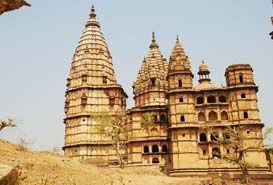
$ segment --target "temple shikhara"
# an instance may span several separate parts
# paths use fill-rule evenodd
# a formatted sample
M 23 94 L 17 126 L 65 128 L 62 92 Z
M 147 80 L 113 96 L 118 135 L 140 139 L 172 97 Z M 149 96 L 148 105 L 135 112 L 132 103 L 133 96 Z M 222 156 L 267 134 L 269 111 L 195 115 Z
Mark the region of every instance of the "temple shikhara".
M 190 61 L 179 38 L 174 39 L 173 51 L 167 61 L 162 55 L 154 33 L 152 35 L 151 42 L 148 52 L 141 65 L 135 80 L 132 84 L 135 104 L 131 109 L 126 109 L 126 103 L 127 95 L 116 79 L 111 55 L 97 19 L 94 7 L 92 7 L 88 20 L 72 59 L 71 68 L 67 81 L 65 97 L 65 144 L 63 148 L 66 156 L 80 159 L 99 158 L 107 161 L 116 160 L 116 153 L 108 139 L 98 128 L 100 124 L 98 120 L 94 120 L 92 115 L 105 112 L 113 116 L 119 112 L 126 112 L 128 129 L 124 147 L 122 151 L 126 165 L 153 165 L 162 166 L 170 176 L 197 175 L 202 176 L 214 171 L 232 173 L 240 170 L 238 165 L 223 159 L 227 155 L 239 155 L 231 145 L 227 144 L 236 130 L 240 132 L 242 138 L 239 149 L 250 147 L 246 151 L 245 160 L 252 165 L 251 172 L 256 173 L 266 173 L 270 171 L 263 147 L 263 140 L 262 129 L 264 125 L 261 121 L 259 112 L 257 96 L 258 88 L 254 81 L 253 70 L 249 64 L 233 64 L 227 67 L 224 74 L 226 81 L 226 85 L 216 85 L 211 83 L 209 66 L 202 61 L 197 72 L 193 72 Z M 147 117 L 152 120 L 153 124 L 147 124 L 142 120 Z M 194 77 L 198 79 L 198 85 L 193 85 Z M 224 138 L 226 142 L 217 142 L 219 138 Z M 260 145 L 262 148 L 251 147 Z

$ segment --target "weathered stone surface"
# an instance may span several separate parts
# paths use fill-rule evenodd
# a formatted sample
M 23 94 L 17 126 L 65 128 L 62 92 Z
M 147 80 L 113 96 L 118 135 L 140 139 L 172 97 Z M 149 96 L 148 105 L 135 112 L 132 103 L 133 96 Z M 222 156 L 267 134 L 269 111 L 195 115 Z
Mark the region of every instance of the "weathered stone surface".
M 0 164 L 0 185 L 16 185 L 18 178 L 19 175 L 17 169 L 14 168 L 9 166 Z

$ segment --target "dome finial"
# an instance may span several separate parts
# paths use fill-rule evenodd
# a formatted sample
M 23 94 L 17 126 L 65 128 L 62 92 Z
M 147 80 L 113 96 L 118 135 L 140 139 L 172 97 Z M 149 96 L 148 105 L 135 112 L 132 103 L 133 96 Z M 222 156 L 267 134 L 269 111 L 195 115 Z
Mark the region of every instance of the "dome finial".
M 90 16 L 90 18 L 96 18 L 96 15 L 94 5 L 92 5 Z
M 202 59 L 202 64 L 204 64 L 204 59 Z

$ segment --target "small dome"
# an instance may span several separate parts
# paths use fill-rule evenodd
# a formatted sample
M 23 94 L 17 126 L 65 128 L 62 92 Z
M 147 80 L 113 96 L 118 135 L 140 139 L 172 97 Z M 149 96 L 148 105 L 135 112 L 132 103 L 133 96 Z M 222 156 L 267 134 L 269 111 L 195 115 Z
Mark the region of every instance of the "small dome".
M 203 63 L 205 62 L 203 60 L 202 63 L 199 67 L 199 73 L 198 71 L 199 76 L 201 74 L 209 74 L 210 72 L 207 64 Z

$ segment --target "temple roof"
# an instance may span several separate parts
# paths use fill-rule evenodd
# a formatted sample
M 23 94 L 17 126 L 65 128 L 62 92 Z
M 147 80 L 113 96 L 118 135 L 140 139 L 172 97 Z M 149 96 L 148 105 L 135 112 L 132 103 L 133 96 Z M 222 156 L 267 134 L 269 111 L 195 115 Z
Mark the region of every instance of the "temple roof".
M 80 38 L 80 40 L 77 46 L 74 54 L 72 63 L 71 67 L 70 76 L 71 80 L 81 77 L 82 75 L 86 75 L 93 80 L 89 80 L 87 85 L 96 86 L 101 86 L 103 83 L 102 77 L 107 80 L 107 85 L 116 84 L 116 79 L 114 71 L 112 62 L 112 58 L 98 21 L 96 19 L 96 15 L 94 6 L 92 6 L 88 21 L 87 22 Z
M 180 71 L 186 71 L 191 72 L 191 67 L 190 62 L 188 58 L 188 56 L 186 56 L 185 52 L 179 40 L 178 35 L 176 41 L 176 42 L 174 47 L 172 51 L 172 53 L 170 57 L 169 69 L 169 73 Z
M 166 60 L 162 55 L 159 49 L 159 47 L 156 41 L 154 33 L 153 32 L 152 42 L 150 46 L 150 49 L 147 55 L 144 59 L 140 70 L 137 76 L 137 78 L 133 86 L 135 87 L 134 91 L 135 95 L 137 95 L 141 93 L 150 89 L 151 85 L 151 79 L 155 79 L 155 83 L 153 89 L 167 89 L 167 83 L 166 79 L 167 73 L 167 69 L 168 65 Z

